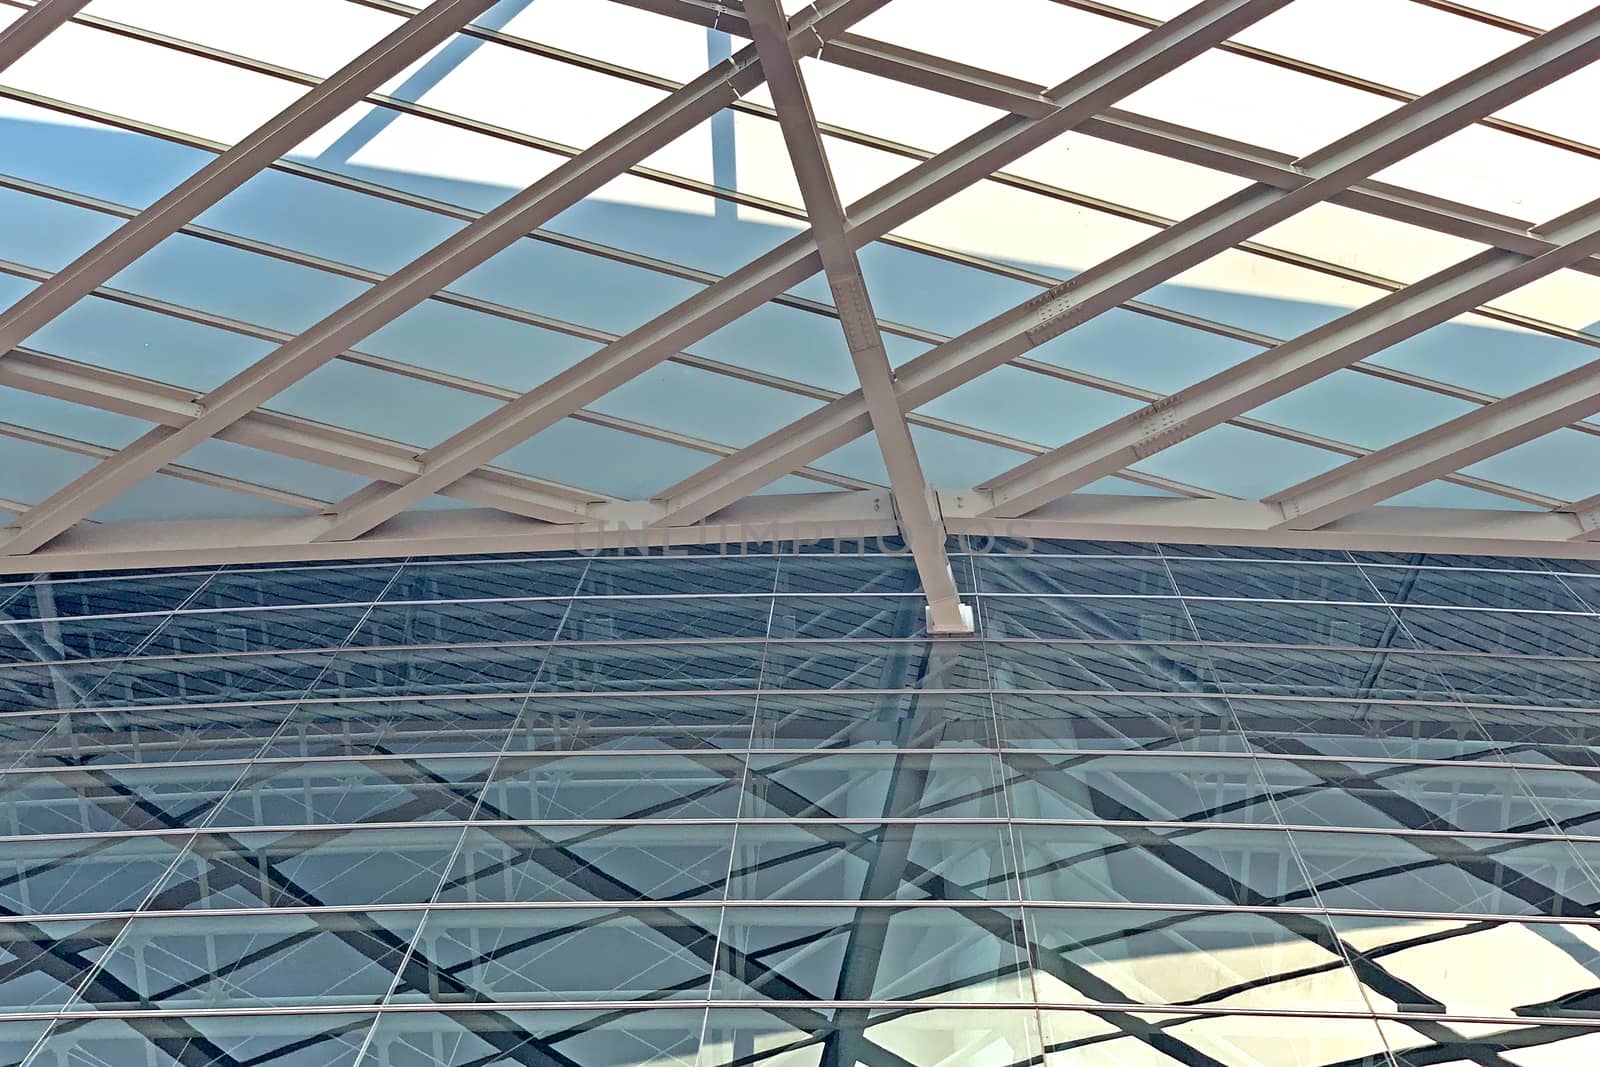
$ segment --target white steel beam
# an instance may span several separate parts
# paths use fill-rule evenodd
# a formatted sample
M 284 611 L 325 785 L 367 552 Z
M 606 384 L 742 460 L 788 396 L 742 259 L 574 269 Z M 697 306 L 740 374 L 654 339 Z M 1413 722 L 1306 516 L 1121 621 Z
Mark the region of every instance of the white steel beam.
M 609 552 L 675 554 L 686 546 L 724 546 L 732 554 L 771 552 L 780 544 L 842 542 L 837 549 L 848 554 L 866 542 L 898 533 L 888 493 L 829 492 L 756 496 L 704 523 L 654 527 L 622 506 L 580 524 L 548 524 L 485 509 L 412 511 L 350 542 L 308 542 L 304 532 L 318 521 L 313 517 L 80 524 L 36 553 L 0 557 L 0 574 L 516 552 Z M 940 508 L 951 534 L 967 541 L 973 552 L 1027 552 L 1032 539 L 1157 541 L 1290 548 L 1519 555 L 1600 560 L 1600 542 L 1585 540 L 1579 518 L 1568 513 L 1381 506 L 1359 512 L 1314 531 L 1278 528 L 1280 509 L 1258 501 L 1084 494 L 1057 501 L 1024 518 L 998 519 L 979 514 L 987 498 L 969 491 L 940 492 Z
M 695 127 L 760 83 L 760 69 L 753 46 L 721 63 L 476 220 L 200 399 L 204 412 L 181 428 L 158 427 L 43 501 L 14 523 L 14 534 L 0 546 L 0 555 L 31 552 L 174 458 L 248 414 L 253 409 L 530 232 L 649 155 Z M 789 39 L 802 51 L 879 7 L 888 0 L 832 0 L 799 18 Z M 412 21 L 462 15 L 468 18 L 492 4 L 492 0 L 439 0 Z M 360 99 L 373 84 L 344 84 L 341 94 Z M 337 74 L 301 99 L 323 95 L 341 77 Z M 141 219 L 185 191 L 192 180 L 146 212 Z M 5 341 L 7 317 L 0 317 L 0 341 Z M 191 218 L 169 218 L 173 231 Z M 231 149 L 200 175 L 228 160 Z M 140 226 L 138 218 L 117 232 Z M 25 334 L 11 339 L 6 349 L 21 341 Z M 370 497 L 378 482 L 360 493 Z M 295 141 L 310 131 L 300 128 Z M 91 291 L 103 278 L 83 290 Z
M 961 603 L 945 547 L 946 533 L 928 488 L 910 431 L 895 395 L 891 367 L 861 267 L 845 236 L 847 223 L 802 73 L 786 42 L 787 22 L 776 0 L 747 0 L 745 10 L 751 35 L 759 53 L 780 126 L 842 328 L 894 494 L 898 518 L 928 600 L 928 628 L 932 634 L 970 633 L 973 629 L 973 611 Z
M 5 70 L 39 43 L 61 24 L 67 21 L 87 4 L 88 0 L 38 0 L 33 6 L 0 31 L 0 71 Z
M 992 514 L 1020 516 L 1093 480 L 1109 466 L 1126 466 L 1465 312 L 1600 250 L 1600 209 L 1592 205 L 1540 229 L 1555 248 L 1532 258 L 1500 250 L 1484 251 L 1238 364 L 999 476 L 986 486 L 993 498 Z M 1338 498 L 1345 490 L 1372 504 L 1406 487 L 1385 494 L 1378 489 L 1391 475 L 1402 476 L 1405 462 L 1392 445 L 1285 492 L 1285 516 L 1297 524 L 1319 525 L 1318 515 L 1336 516 Z M 1510 397 L 1464 417 L 1493 422 Z M 1364 481 L 1381 469 L 1384 475 L 1368 487 Z
M 1348 463 L 1266 498 L 1282 508 L 1284 528 L 1314 529 L 1535 438 L 1600 410 L 1600 361 L 1591 362 Z M 1299 348 L 1299 356 L 1275 363 L 1288 378 L 1266 382 L 1271 397 L 1329 371 L 1350 358 L 1358 358 L 1471 307 L 1481 294 L 1502 294 L 1563 267 L 1570 258 L 1600 250 L 1600 200 L 1542 229 L 1562 248 L 1531 259 L 1494 251 L 1482 253 L 1307 335 L 1324 341 L 1291 342 L 1283 348 Z M 1279 349 L 1257 358 L 1268 359 Z
M 305 533 L 319 521 L 311 517 L 79 524 L 34 554 L 0 557 L 0 574 L 294 561 L 345 560 L 392 557 L 516 552 L 645 553 L 680 555 L 689 546 L 729 546 L 730 554 L 772 553 L 779 544 L 847 542 L 846 552 L 867 542 L 899 535 L 888 492 L 826 492 L 761 496 L 742 503 L 715 522 L 667 529 L 650 525 L 647 513 L 623 504 L 575 525 L 543 523 L 489 509 L 451 509 L 412 511 L 361 538 L 347 542 L 310 542 Z
M 1293 190 L 1258 182 L 911 361 L 900 368 L 896 380 L 902 407 L 910 411 L 1100 314 L 1463 127 L 1600 56 L 1600 9 L 1593 10 L 1511 51 L 1301 160 L 1297 166 L 1309 179 Z M 715 464 L 669 491 L 668 514 L 704 515 L 859 437 L 868 428 L 860 395 L 853 394 L 771 434 L 740 454 Z M 996 484 L 996 514 L 1017 514 L 1027 509 L 1012 497 L 1012 484 L 1048 471 L 1053 487 L 1068 492 L 1196 432 L 1168 416 L 1174 404 L 1164 401 L 1004 475 Z
M 333 533 L 349 536 L 370 529 L 454 480 L 816 273 L 822 265 L 814 234 L 807 230 L 602 349 L 519 399 L 454 435 L 424 456 L 425 474 L 403 490 L 386 490 L 374 483 L 340 506 Z M 1068 80 L 1048 96 L 1055 110 L 1042 120 L 1008 115 L 919 165 L 849 208 L 847 242 L 856 249 L 1042 144 L 1284 4 L 1288 0 L 1205 0 L 1186 13 Z M 871 427 L 863 407 L 861 434 Z M 738 497 L 727 497 L 716 506 L 725 506 Z

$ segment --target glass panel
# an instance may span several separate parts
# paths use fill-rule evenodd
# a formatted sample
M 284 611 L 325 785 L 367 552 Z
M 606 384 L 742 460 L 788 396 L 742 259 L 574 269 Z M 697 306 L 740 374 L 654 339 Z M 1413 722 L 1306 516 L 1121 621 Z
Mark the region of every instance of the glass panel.
M 935 754 L 882 755 L 867 753 L 834 753 L 792 756 L 752 754 L 746 790 L 748 798 L 741 815 L 758 818 L 834 818 L 857 819 L 907 818 L 992 818 L 1001 815 L 1000 767 L 993 756 L 946 751 Z
M 989 694 L 899 692 L 872 694 L 807 694 L 763 693 L 756 708 L 755 734 L 750 740 L 753 746 L 777 748 L 920 748 L 991 747 L 995 744 L 993 711 Z
M 363 646 L 498 643 L 551 640 L 555 637 L 568 603 L 562 600 L 501 602 L 429 602 L 380 605 L 374 608 L 351 638 L 351 644 Z
M 200 826 L 217 802 L 239 776 L 242 767 L 233 765 L 205 766 L 176 765 L 168 767 L 81 768 L 31 772 L 13 772 L 0 776 L 0 835 L 96 833 Z
M 1071 644 L 1064 642 L 995 642 L 986 646 L 996 689 L 1052 689 L 1111 692 L 1219 692 L 1211 665 L 1213 650 L 1194 645 Z
M 591 641 L 757 638 L 765 636 L 772 611 L 771 598 L 763 596 L 740 597 L 662 598 L 638 599 L 620 598 L 574 599 L 560 632 L 562 640 Z
M 47 1011 L 62 1008 L 70 1000 L 108 947 L 121 934 L 122 920 L 91 922 L 9 922 L 0 924 L 0 1011 Z
M 1020 914 L 1008 908 L 801 908 L 780 909 L 727 908 L 717 970 L 712 988 L 712 999 L 969 1001 L 986 1002 L 1021 1000 L 1027 995 L 1027 953 Z
M 616 756 L 599 754 L 509 755 L 502 759 L 485 791 L 480 818 L 502 820 L 585 820 L 730 818 L 739 812 L 739 785 L 744 775 L 744 763 L 737 757 L 709 752 L 691 755 Z
M 1158 559 L 1081 557 L 1055 557 L 1033 554 L 1026 555 L 980 554 L 974 556 L 980 593 L 999 593 L 1168 596 L 1175 594 L 1165 563 Z
M 304 604 L 367 603 L 377 599 L 394 578 L 397 568 L 392 564 L 341 564 L 321 567 L 291 567 L 222 571 L 214 576 L 185 604 L 185 608 L 213 608 L 232 609 Z
M 738 695 L 712 694 L 699 695 L 661 694 L 642 697 L 602 695 L 570 696 L 542 693 L 536 695 L 524 705 L 523 716 L 509 740 L 510 750 L 666 749 L 743 747 L 749 742 L 756 701 L 755 694 Z
M 202 760 L 244 759 L 256 755 L 282 724 L 288 709 L 282 705 L 233 705 L 223 715 L 209 708 L 132 708 L 109 713 L 102 711 L 73 711 L 0 719 L 0 733 L 7 737 L 0 747 L 20 749 L 17 766 L 55 766 L 142 763 L 155 764 Z
M 152 835 L 117 839 L 11 840 L 0 842 L 0 908 L 18 915 L 76 914 L 127 910 L 138 907 L 181 851 L 182 841 Z
M 1041 1002 L 1091 1002 L 1179 1005 L 1223 1004 L 1251 1009 L 1364 1011 L 1368 1006 L 1325 918 L 1286 911 L 1264 914 L 1031 908 L 1027 916 L 1035 962 L 1034 982 Z
M 975 643 L 943 641 L 887 643 L 858 642 L 770 644 L 762 671 L 763 689 L 951 689 L 987 687 L 983 648 Z
M 1206 641 L 1369 648 L 1411 648 L 1416 647 L 1391 609 L 1379 606 L 1317 604 L 1259 603 L 1231 601 L 1191 601 L 1186 604 L 1201 639 Z
M 164 1008 L 187 1009 L 242 1005 L 251 1007 L 373 1004 L 386 994 L 420 920 L 415 914 L 399 912 L 358 913 L 314 912 L 306 914 L 157 917 L 133 919 L 78 1005 L 103 1010 Z
M 414 955 L 392 997 L 391 1003 L 563 1002 L 705 998 L 716 941 L 718 914 L 715 909 L 574 909 L 523 911 L 433 911 L 427 917 Z
M 1446 568 L 1377 566 L 1368 564 L 1362 568 L 1387 601 L 1394 604 L 1411 605 L 1415 604 L 1489 608 L 1582 612 L 1587 609 L 1555 574 L 1473 570 L 1462 567 Z
M 139 652 L 143 655 L 172 656 L 212 653 L 243 653 L 335 648 L 343 644 L 361 620 L 365 609 L 320 607 L 314 609 L 184 612 L 173 615 Z
M 1351 835 L 1292 831 L 1293 838 L 1323 904 L 1332 907 L 1473 914 L 1543 914 L 1563 916 L 1590 915 L 1597 895 L 1591 876 L 1569 842 L 1440 836 Z M 1308 901 L 1310 894 L 1287 885 L 1286 902 Z
M 1371 989 L 1397 1010 L 1511 1018 L 1532 1016 L 1594 1018 L 1600 1010 L 1593 997 L 1600 966 L 1600 941 L 1594 926 L 1541 922 L 1498 921 L 1490 922 L 1412 918 L 1408 919 L 1341 916 L 1331 918 L 1343 942 L 1361 955 Z M 1495 966 L 1502 960 L 1516 960 L 1516 967 Z
M 1230 758 L 1135 756 L 1051 756 L 1018 752 L 1006 754 L 1007 788 L 1013 815 L 1020 818 L 1067 820 L 1277 822 L 1268 795 L 1302 784 L 1293 767 L 1279 769 L 1246 757 Z
M 733 643 L 700 645 L 647 644 L 591 645 L 576 644 L 552 648 L 535 688 L 542 692 L 630 692 L 668 690 L 724 690 L 755 689 L 760 681 L 763 648 L 758 644 Z
M 589 561 L 580 559 L 547 559 L 543 560 L 483 560 L 459 562 L 416 561 L 406 564 L 391 587 L 384 592 L 384 599 L 390 601 L 453 600 L 518 597 L 564 597 L 573 595 Z
M 1179 591 L 1187 597 L 1211 597 L 1308 601 L 1345 601 L 1374 602 L 1380 598 L 1360 568 L 1351 565 L 1265 562 L 1255 561 L 1246 563 L 1222 560 L 1193 560 L 1175 558 L 1167 560 Z
M 1165 830 L 1133 826 L 1114 827 L 1022 825 L 1017 827 L 1025 899 L 1040 901 L 1134 903 L 1235 904 L 1304 903 L 1305 876 L 1285 833 L 1268 830 L 1195 829 Z M 1351 838 L 1350 848 L 1357 851 L 1368 836 L 1326 835 Z
M 212 826 L 285 826 L 465 819 L 470 815 L 489 765 L 482 759 L 372 759 L 357 761 L 262 763 L 253 765 L 218 809 Z
M 295 908 L 427 903 L 438 888 L 461 834 L 461 828 L 408 827 L 400 829 L 348 831 L 308 830 L 227 834 L 214 832 L 198 834 L 148 904 L 148 910 L 200 910 L 246 908 Z
M 174 1016 L 122 1019 L 63 1020 L 56 1023 L 31 1063 L 93 1066 L 130 1064 L 142 1067 L 227 1067 L 240 1063 L 258 1064 L 262 1067 L 352 1067 L 373 1021 L 368 1015 L 304 1015 L 284 1014 L 237 1017 Z
M 1228 703 L 1215 697 L 1076 695 L 1005 693 L 994 697 L 1005 745 L 1020 748 L 1121 749 L 1167 748 L 1203 751 L 1243 751 L 1245 741 L 1236 728 Z
M 1161 1015 L 1138 1020 L 1125 1014 L 1052 1011 L 1042 1013 L 1046 1044 L 1046 1067 L 1110 1067 L 1133 1063 L 1145 1067 L 1183 1067 L 1197 1063 L 1235 1067 L 1387 1067 L 1389 1060 L 1383 1038 L 1374 1020 L 1309 1016 L 1191 1015 Z
M 1159 599 L 1024 597 L 985 596 L 979 607 L 985 636 L 996 638 L 1029 638 L 1087 640 L 1174 641 L 1195 640 L 1195 632 L 1187 618 L 1183 604 L 1175 598 Z
M 439 894 L 444 902 L 659 901 L 721 899 L 729 867 L 729 849 L 735 832 L 731 825 L 676 826 L 668 833 L 651 826 L 585 826 L 531 827 L 492 825 L 470 827 L 461 843 L 460 852 Z
M 705 559 L 659 559 L 597 558 L 590 561 L 578 591 L 581 596 L 670 596 L 749 593 L 768 594 L 775 590 L 778 562 L 775 556 L 728 557 L 718 556 Z
M 365 701 L 306 701 L 299 704 L 288 721 L 261 754 L 263 758 L 380 755 L 406 753 L 499 752 L 522 707 L 521 699 L 439 699 L 385 699 Z
M 841 824 L 805 822 L 793 825 L 745 824 L 738 827 L 728 899 L 745 900 L 1012 900 L 1018 897 L 1009 831 L 1002 824 Z
M 113 657 L 125 654 L 137 646 L 162 624 L 166 617 L 154 613 L 129 616 L 66 618 L 40 622 L 7 621 L 0 625 L 0 662 L 48 662 L 71 659 L 89 659 Z
M 705 1009 L 655 1009 L 620 1012 L 512 1011 L 441 1013 L 425 1012 L 392 1013 L 381 1016 L 374 1031 L 368 1057 L 362 1062 L 376 1067 L 478 1067 L 490 1064 L 602 1064 L 632 1067 L 695 1067 Z
M 915 1008 L 879 1012 L 856 1009 L 820 1010 L 786 1007 L 769 1011 L 712 1008 L 707 1017 L 703 1049 L 696 1067 L 743 1067 L 754 1064 L 788 1067 L 816 1067 L 825 1055 L 836 1055 L 839 1063 L 894 1063 L 899 1067 L 941 1067 L 956 1062 L 993 1067 L 1019 1067 L 1038 1063 L 1039 1038 L 1033 1010 L 970 1010 Z

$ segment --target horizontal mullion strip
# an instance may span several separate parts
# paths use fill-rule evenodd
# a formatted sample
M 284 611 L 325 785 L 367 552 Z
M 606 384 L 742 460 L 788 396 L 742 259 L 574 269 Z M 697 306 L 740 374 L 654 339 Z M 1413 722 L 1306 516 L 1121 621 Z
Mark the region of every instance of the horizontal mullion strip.
M 0 845 L 17 845 L 31 842 L 64 841 L 95 842 L 141 838 L 182 838 L 280 832 L 349 832 L 371 830 L 459 829 L 464 827 L 557 829 L 686 828 L 798 827 L 961 826 L 1019 826 L 1072 829 L 1173 831 L 1175 844 L 1190 835 L 1220 831 L 1287 838 L 1296 834 L 1331 834 L 1355 837 L 1416 838 L 1535 844 L 1554 843 L 1600 844 L 1600 834 L 1522 833 L 1277 823 L 1238 823 L 1219 821 L 1044 819 L 1012 817 L 919 817 L 883 818 L 839 817 L 780 817 L 711 819 L 706 817 L 572 820 L 518 819 L 352 823 L 286 823 L 222 825 L 24 835 L 0 835 Z M 456 787 L 458 792 L 494 787 L 493 781 L 486 784 L 440 783 L 443 788 Z M 1426 856 L 1418 858 L 1438 863 L 1445 861 Z
M 1368 918 L 1511 925 L 1553 925 L 1600 928 L 1600 917 L 1531 914 L 1364 909 L 1340 907 L 1300 907 L 1267 904 L 1259 905 L 1042 900 L 1024 898 L 883 900 L 879 899 L 798 900 L 748 899 L 674 899 L 669 900 L 469 901 L 282 908 L 235 908 L 0 915 L 0 925 L 66 922 L 118 922 L 133 919 L 189 919 L 200 923 L 210 919 L 328 915 L 353 916 L 373 913 L 565 911 L 696 910 L 719 909 L 780 911 L 787 908 L 808 909 L 894 911 L 933 910 L 1108 911 L 1198 915 L 1296 916 L 1323 918 Z
M 1537 27 L 1516 21 L 1507 17 L 1482 10 L 1454 0 L 1412 0 L 1412 2 L 1508 31 L 1518 33 L 1528 37 L 1535 37 L 1542 31 Z
M 1572 774 L 1583 778 L 1600 777 L 1600 765 L 1533 762 L 1486 758 L 1437 759 L 1406 757 L 1329 755 L 1312 752 L 1300 754 L 1260 751 L 1131 748 L 1125 749 L 1094 749 L 1003 744 L 999 746 L 960 745 L 931 748 L 909 748 L 869 745 L 853 747 L 779 746 L 713 746 L 679 749 L 644 748 L 540 749 L 512 749 L 465 752 L 456 750 L 286 755 L 157 761 L 16 765 L 0 769 L 0 780 L 13 776 L 81 775 L 243 765 L 270 767 L 340 764 L 494 762 L 497 757 L 512 760 L 537 760 L 555 764 L 569 760 L 599 762 L 609 759 L 652 759 L 672 762 L 693 761 L 706 756 L 728 756 L 742 762 L 756 757 L 812 757 L 796 763 L 911 756 L 958 758 L 972 756 L 1013 757 L 1071 757 L 1084 763 L 1144 761 L 1199 761 L 1266 762 L 1463 770 L 1521 770 Z M 487 736 L 539 733 L 506 718 L 502 724 L 469 731 Z M 43 712 L 7 712 L 7 718 L 39 718 L 45 716 L 92 715 L 104 709 L 83 708 Z M 351 733 L 359 736 L 359 720 L 302 720 L 295 716 L 288 725 L 309 725 L 333 721 L 351 727 Z M 218 742 L 231 743 L 233 739 L 225 735 Z M 742 816 L 723 821 L 748 821 Z M 1392 827 L 1391 832 L 1407 832 L 1401 827 Z M 566 822 L 584 823 L 580 817 Z M 954 820 L 936 819 L 941 825 Z M 1342 787 L 1327 786 L 1330 793 Z M 1263 799 L 1273 789 L 1262 790 Z
M 1505 1027 L 1510 1032 L 1526 1034 L 1530 1027 L 1543 1026 L 1555 1030 L 1600 1030 L 1600 1017 L 1457 1014 L 1393 1011 L 1153 1005 L 1127 1002 L 1016 1000 L 952 1000 L 947 992 L 916 1000 L 728 1000 L 694 999 L 434 1002 L 262 1007 L 200 1007 L 160 1009 L 36 1012 L 0 1012 L 0 1022 L 127 1020 L 327 1016 L 450 1015 L 531 1012 L 634 1014 L 740 1010 L 775 1015 L 788 1011 L 845 1009 L 885 1013 L 925 1013 L 930 1011 L 1072 1012 L 1087 1014 L 1152 1015 L 1358 1021 L 1427 1022 Z
M 314 514 L 328 507 L 327 501 L 228 476 L 178 464 L 168 464 L 159 473 L 183 480 L 231 492 L 252 496 Z M 116 453 L 117 449 L 29 427 L 0 421 L 0 436 L 21 440 L 66 452 L 104 460 Z

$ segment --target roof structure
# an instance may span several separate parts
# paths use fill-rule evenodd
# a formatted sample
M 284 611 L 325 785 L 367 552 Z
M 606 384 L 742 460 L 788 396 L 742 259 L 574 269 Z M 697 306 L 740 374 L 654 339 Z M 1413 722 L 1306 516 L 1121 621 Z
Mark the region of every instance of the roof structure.
M 1600 556 L 1600 166 L 1600 9 L 1574 0 L 817 0 L 438 0 L 421 8 L 391 0 L 0 0 L 0 520 L 0 572 L 586 547 L 627 532 L 668 544 L 899 531 L 916 558 L 938 630 L 964 626 L 944 555 L 948 536 L 1081 537 Z

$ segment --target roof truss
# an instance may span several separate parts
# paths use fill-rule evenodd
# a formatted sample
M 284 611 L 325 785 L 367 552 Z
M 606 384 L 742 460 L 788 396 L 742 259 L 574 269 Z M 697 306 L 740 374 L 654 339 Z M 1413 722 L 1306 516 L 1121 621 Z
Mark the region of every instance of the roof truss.
M 1600 203 L 1541 226 L 1373 179 L 1380 171 L 1472 123 L 1597 159 L 1600 149 L 1498 115 L 1505 106 L 1600 58 L 1600 9 L 1544 33 L 1506 22 L 1526 43 L 1422 96 L 1229 39 L 1291 0 L 1206 0 L 1165 24 L 1092 0 L 1061 2 L 1144 29 L 1143 37 L 1050 89 L 849 31 L 891 0 L 822 0 L 787 21 L 775 1 L 615 0 L 628 6 L 750 37 L 754 44 L 684 86 L 470 24 L 492 0 L 441 0 L 420 10 L 394 0 L 350 0 L 406 18 L 395 31 L 326 80 L 81 14 L 74 0 L 0 1 L 25 10 L 0 36 L 0 71 L 68 19 L 304 85 L 303 96 L 237 145 L 220 145 L 95 112 L 86 117 L 215 152 L 214 161 L 144 211 L 0 174 L 0 186 L 121 219 L 120 228 L 58 272 L 0 263 L 0 271 L 39 283 L 0 318 L 0 384 L 149 420 L 157 427 L 120 451 L 5 421 L 0 434 L 101 460 L 89 471 L 39 503 L 0 502 L 20 514 L 0 548 L 5 570 L 131 565 L 187 551 L 199 558 L 260 559 L 480 550 L 507 545 L 588 546 L 639 526 L 666 543 L 750 541 L 743 517 L 794 530 L 843 515 L 904 536 L 918 564 L 936 632 L 967 627 L 944 557 L 946 537 L 1030 529 L 1046 534 L 1340 545 L 1392 537 L 1409 544 L 1539 546 L 1549 553 L 1589 554 L 1598 528 L 1596 497 L 1572 502 L 1462 471 L 1474 463 L 1566 425 L 1594 436 L 1600 381 L 1587 365 L 1504 398 L 1365 361 L 1396 341 L 1471 311 L 1588 348 L 1597 336 L 1489 303 L 1557 270 L 1600 276 Z M 665 90 L 662 102 L 582 151 L 377 92 L 388 78 L 456 32 Z M 1117 110 L 1118 101 L 1211 48 L 1325 79 L 1399 104 L 1388 115 L 1302 159 Z M 565 156 L 566 162 L 492 211 L 474 211 L 284 158 L 307 135 L 359 102 Z M 389 276 L 195 223 L 199 215 L 267 167 L 460 220 L 462 229 Z M 803 232 L 725 277 L 540 229 L 558 213 L 624 173 L 801 221 Z M 175 233 L 367 283 L 368 290 L 305 331 L 294 335 L 108 287 L 112 276 Z M 1155 227 L 1152 236 L 1064 281 L 904 237 L 904 223 L 982 180 Z M 520 239 L 548 242 L 703 285 L 696 295 L 621 335 L 451 290 L 456 279 Z M 207 394 L 62 358 L 23 343 L 84 299 L 110 300 L 272 342 L 274 351 Z M 525 393 L 363 352 L 353 346 L 424 300 L 597 342 L 597 352 Z M 1141 293 L 1231 248 L 1382 291 L 1375 301 L 1301 336 L 1278 338 L 1146 302 Z M 502 406 L 429 450 L 271 411 L 264 403 L 334 359 L 501 401 Z M 1253 185 L 1188 218 L 1168 220 L 1003 170 L 1067 130 L 1251 180 Z M 1264 351 L 1171 396 L 1032 358 L 1030 350 L 1116 307 L 1249 343 Z M 594 401 L 667 360 L 821 402 L 812 413 L 743 448 L 604 413 Z M 508 450 L 567 417 L 710 455 L 716 462 L 645 500 L 629 501 L 489 465 Z M 1385 448 L 1369 449 L 1250 415 L 1263 402 L 1344 367 L 1475 405 L 1467 414 Z M 857 254 L 873 240 L 1041 287 L 1040 295 L 954 338 L 877 316 Z M 806 56 L 1006 112 L 1000 119 L 940 153 L 819 122 L 798 63 Z M 936 417 L 922 407 L 1002 364 L 1144 403 L 1135 413 L 1054 448 Z M 1328 202 L 1490 247 L 1411 285 L 1284 249 L 1255 236 L 1310 206 Z M 1241 501 L 1138 469 L 1140 461 L 1222 423 L 1345 456 L 1348 463 L 1258 501 Z M 701 339 L 769 301 L 838 320 L 862 388 L 844 395 L 711 359 L 690 350 Z M 786 206 L 644 166 L 646 157 L 726 108 L 778 122 L 804 204 Z M 87 521 L 100 507 L 158 471 L 298 509 L 295 519 L 165 524 L 155 531 Z M 184 453 L 213 437 L 359 475 L 372 482 L 334 504 L 179 463 Z M 975 488 L 933 492 L 918 455 L 913 427 L 1012 450 L 1026 461 Z M 830 175 L 825 136 L 910 159 L 909 171 L 847 207 Z M 1436 478 L 1499 496 L 1528 511 L 1457 513 L 1380 507 L 1388 498 Z M 871 431 L 884 458 L 889 488 L 826 470 L 821 457 Z M 1156 501 L 1072 494 L 1106 475 L 1188 498 Z M 790 472 L 838 494 L 752 497 Z M 413 509 L 436 492 L 488 510 L 429 517 Z M 893 369 L 884 336 L 919 340 L 932 350 Z M 792 288 L 820 270 L 833 301 L 798 296 Z M 70 112 L 83 109 L 0 88 L 0 95 Z M 775 107 L 742 98 L 765 80 Z

